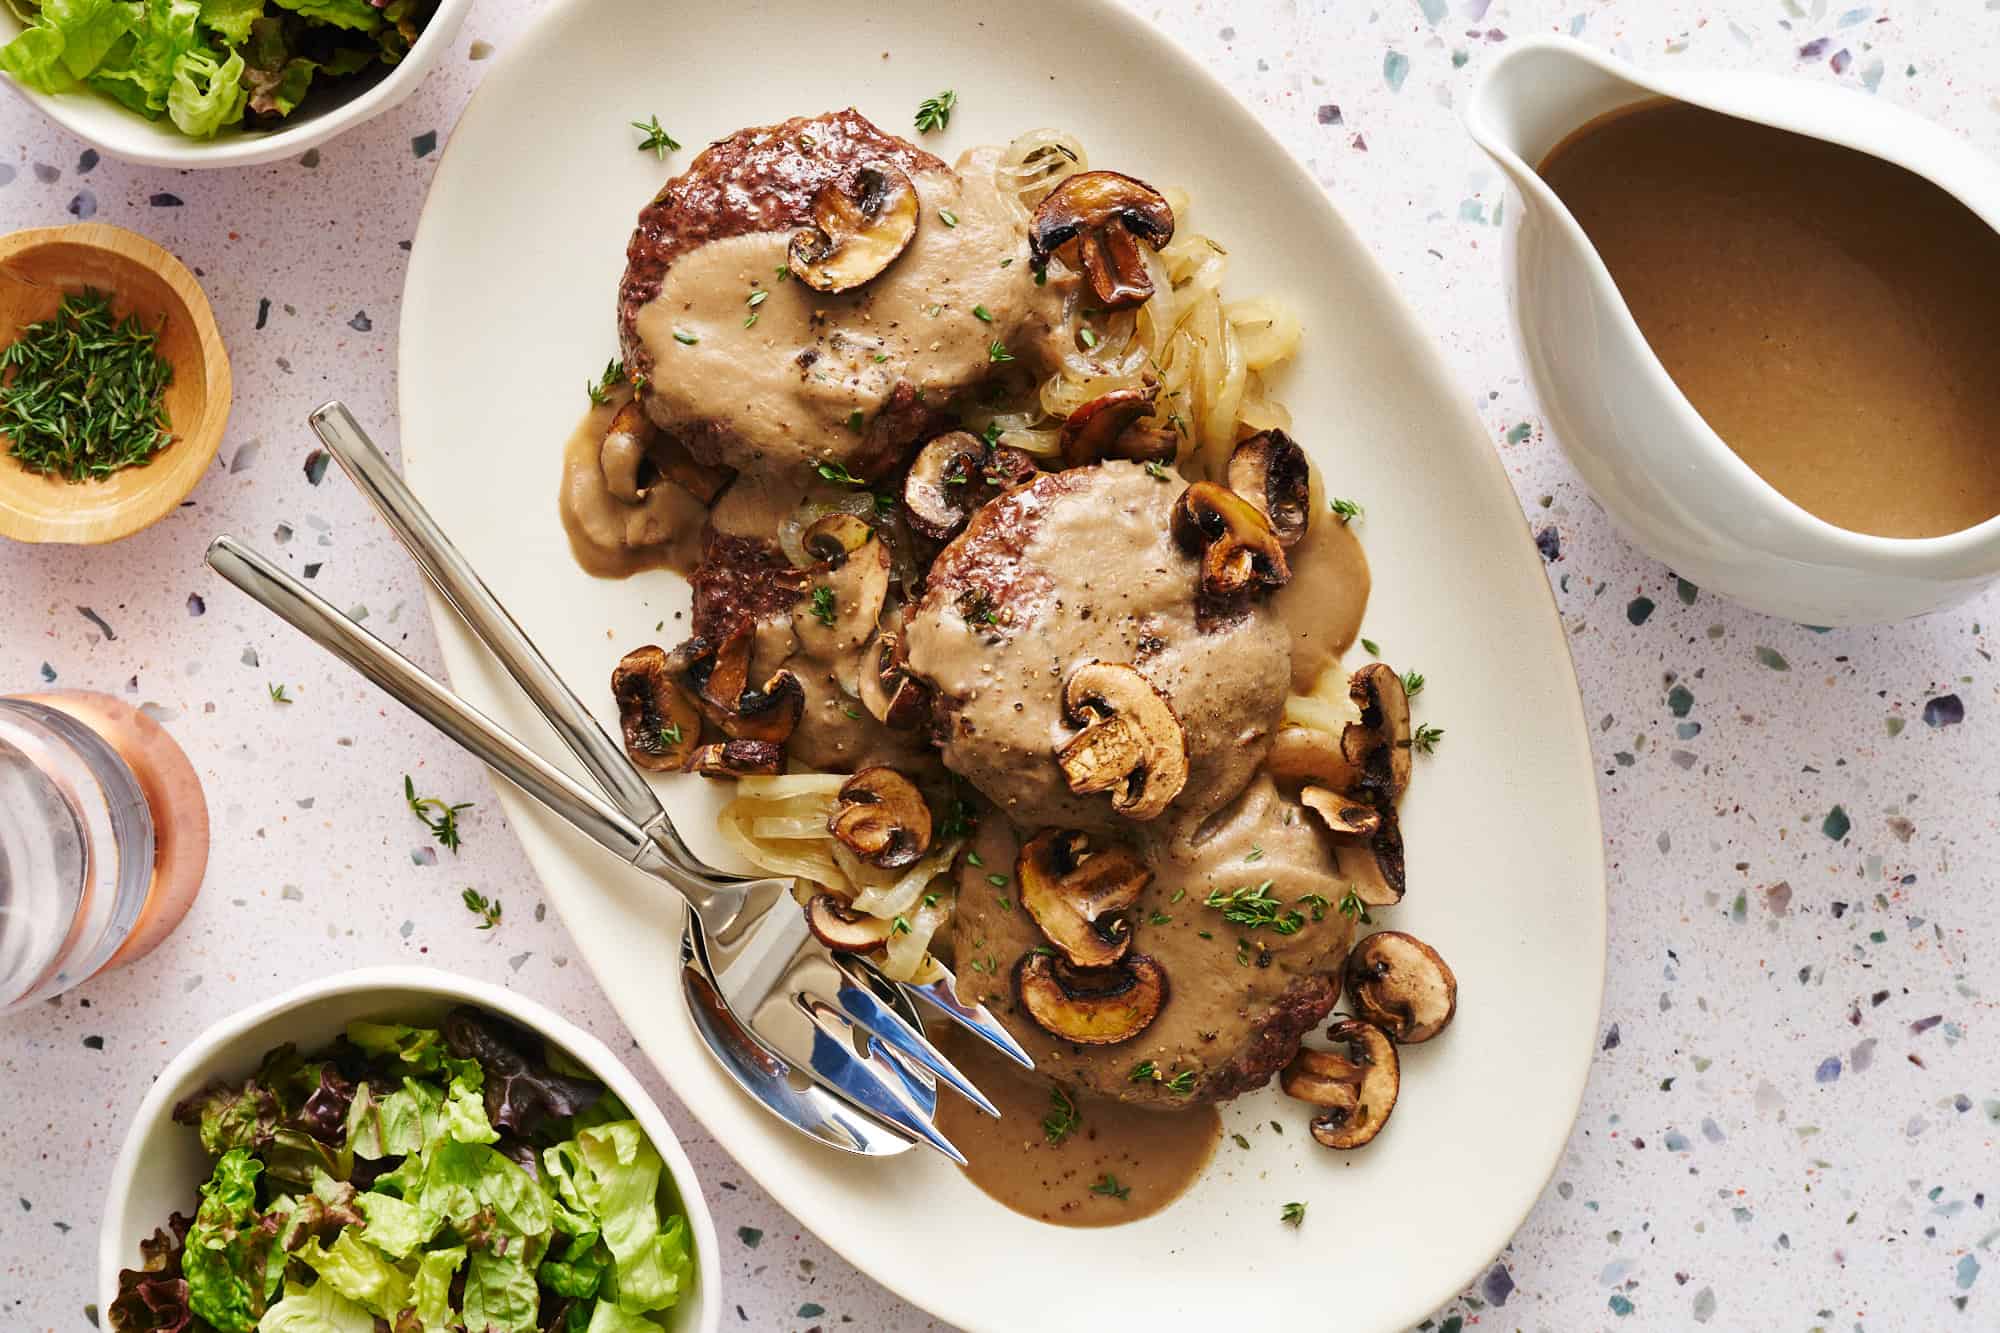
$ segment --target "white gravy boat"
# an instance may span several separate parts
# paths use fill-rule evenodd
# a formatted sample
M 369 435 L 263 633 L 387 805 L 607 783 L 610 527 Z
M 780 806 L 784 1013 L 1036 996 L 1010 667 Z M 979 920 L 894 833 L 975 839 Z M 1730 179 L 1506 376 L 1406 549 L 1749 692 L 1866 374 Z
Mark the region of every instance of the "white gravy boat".
M 1968 598 L 2000 574 L 2000 517 L 1945 536 L 1914 539 L 1877 537 L 1834 526 L 1810 514 L 1765 482 L 1705 423 L 1652 352 L 1600 257 L 1571 213 L 1535 171 L 1535 164 L 1572 131 L 1613 109 L 1662 96 L 1845 146 L 1907 168 L 1956 196 L 1988 224 L 2000 230 L 2000 170 L 1945 129 L 1862 94 L 1790 78 L 1740 73 L 1655 75 L 1637 70 L 1571 39 L 1550 37 L 1515 42 L 1480 80 L 1466 117 L 1471 136 L 1511 179 L 1518 196 L 1507 231 L 1511 303 L 1522 353 L 1546 417 L 1582 477 L 1631 540 L 1684 578 L 1757 610 L 1819 627 L 1881 622 L 1929 612 Z

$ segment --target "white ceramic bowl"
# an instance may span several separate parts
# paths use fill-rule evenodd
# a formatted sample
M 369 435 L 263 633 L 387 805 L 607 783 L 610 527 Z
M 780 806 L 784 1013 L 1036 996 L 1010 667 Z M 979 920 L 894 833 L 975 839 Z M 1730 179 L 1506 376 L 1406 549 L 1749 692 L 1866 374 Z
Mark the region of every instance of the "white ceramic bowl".
M 1524 362 L 1550 425 L 1585 481 L 1633 542 L 1687 579 L 1757 610 L 1819 627 L 1882 622 L 1923 614 L 1966 599 L 2000 577 L 2000 517 L 1942 537 L 1884 538 L 1835 527 L 1801 508 L 1758 476 L 1700 417 L 1653 354 L 1602 261 L 1574 218 L 1532 167 L 1572 129 L 1607 111 L 1654 97 L 1667 97 L 1849 147 L 1905 167 L 1949 190 L 1990 225 L 2000 228 L 2000 173 L 1956 134 L 1862 93 L 1801 80 L 1750 73 L 1645 73 L 1568 38 L 1536 37 L 1512 43 L 1483 77 L 1466 112 L 1470 133 L 1513 183 L 1507 237 L 1510 296 Z
M 692 1294 L 671 1311 L 673 1333 L 717 1333 L 722 1305 L 717 1241 L 713 1223 L 691 1165 L 665 1118 L 630 1071 L 599 1041 L 541 1005 L 495 985 L 428 968 L 394 966 L 351 971 L 310 982 L 226 1019 L 201 1033 L 168 1064 L 137 1109 L 113 1170 L 99 1241 L 99 1308 L 107 1310 L 116 1296 L 119 1269 L 138 1266 L 139 1244 L 176 1211 L 191 1212 L 212 1164 L 193 1130 L 171 1120 L 172 1106 L 213 1079 L 240 1079 L 254 1071 L 265 1051 L 289 1041 L 308 1051 L 328 1043 L 354 1018 L 427 1021 L 462 1003 L 483 1008 L 537 1033 L 568 1053 L 629 1107 L 666 1163 L 692 1236 L 697 1280 Z
M 1 85 L 107 155 L 131 162 L 180 169 L 253 165 L 296 155 L 401 104 L 450 48 L 473 0 L 440 0 L 436 11 L 405 58 L 373 83 L 351 78 L 332 94 L 274 130 L 229 129 L 208 140 L 191 139 L 175 129 L 170 120 L 151 121 L 104 96 L 84 88 L 54 96 L 31 89 L 0 72 Z M 0 5 L 0 45 L 12 40 L 23 26 L 5 5 Z

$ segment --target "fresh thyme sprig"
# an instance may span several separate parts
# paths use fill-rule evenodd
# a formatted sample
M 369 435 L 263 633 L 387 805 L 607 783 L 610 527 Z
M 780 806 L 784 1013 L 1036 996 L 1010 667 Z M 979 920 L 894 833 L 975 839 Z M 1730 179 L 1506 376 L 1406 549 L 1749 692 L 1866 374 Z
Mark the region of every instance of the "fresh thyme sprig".
M 1343 525 L 1365 517 L 1365 511 L 1362 505 L 1352 500 L 1341 498 L 1335 498 L 1330 501 L 1330 508 Z
M 626 370 L 622 359 L 615 359 L 608 362 L 602 374 L 595 383 L 586 382 L 586 391 L 593 405 L 602 405 L 608 401 L 612 389 L 626 379 Z
M 1288 1202 L 1282 1205 L 1281 1214 L 1281 1222 L 1294 1228 L 1300 1227 L 1305 1217 L 1307 1205 L 1303 1202 Z
M 412 778 L 407 773 L 404 777 L 404 789 L 406 802 L 412 813 L 424 823 L 438 842 L 456 854 L 461 844 L 457 820 L 458 812 L 473 807 L 473 803 L 468 802 L 449 804 L 437 798 L 417 797 Z
M 0 352 L 0 434 L 10 442 L 12 454 L 26 470 L 75 482 L 107 476 L 126 467 L 145 463 L 174 439 L 162 398 L 173 378 L 171 365 L 156 351 L 160 331 L 146 331 L 134 316 L 114 319 L 108 295 L 88 289 L 64 297 L 54 317 L 22 327 L 13 343 Z
M 282 683 L 267 683 L 267 692 L 272 702 L 279 704 L 290 704 L 295 701 L 288 695 L 286 685 Z
M 1266 880 L 1259 884 L 1241 886 L 1234 890 L 1215 889 L 1210 892 L 1204 901 L 1205 906 L 1221 911 L 1226 921 L 1254 929 L 1268 928 L 1281 935 L 1295 934 L 1304 926 L 1306 919 L 1302 912 L 1283 910 L 1283 904 L 1269 892 L 1274 881 Z
M 491 930 L 499 924 L 502 916 L 502 903 L 497 899 L 490 900 L 473 888 L 468 887 L 463 890 L 461 898 L 468 911 L 481 918 L 481 923 L 477 928 L 481 930 Z
M 826 585 L 819 585 L 814 588 L 811 595 L 811 614 L 824 625 L 831 628 L 837 621 L 837 612 L 835 594 L 832 588 Z
M 945 90 L 920 102 L 914 121 L 917 131 L 924 133 L 947 128 L 958 100 L 955 91 Z
M 1432 755 L 1444 734 L 1444 729 L 1425 723 L 1416 727 L 1412 733 L 1411 742 L 1412 749 L 1421 754 Z
M 668 153 L 681 147 L 661 125 L 656 113 L 646 122 L 632 121 L 631 127 L 641 132 L 644 137 L 637 146 L 640 151 L 653 151 L 659 160 L 664 160 Z
M 1125 1201 L 1129 1199 L 1130 1187 L 1120 1184 L 1115 1175 L 1104 1173 L 1089 1188 L 1089 1192 L 1093 1194 Z
M 1050 1092 L 1051 1110 L 1041 1123 L 1047 1142 L 1052 1145 L 1059 1144 L 1077 1129 L 1081 1121 L 1081 1116 L 1075 1103 L 1060 1086 L 1052 1086 Z

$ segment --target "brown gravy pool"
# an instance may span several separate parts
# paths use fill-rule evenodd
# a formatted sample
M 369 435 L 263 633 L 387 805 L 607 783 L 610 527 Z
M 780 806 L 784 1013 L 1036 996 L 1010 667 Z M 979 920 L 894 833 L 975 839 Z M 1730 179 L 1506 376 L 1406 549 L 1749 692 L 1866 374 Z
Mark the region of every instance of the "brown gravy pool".
M 2000 374 L 1994 374 L 1991 318 L 2000 307 L 2000 236 L 1944 190 L 1904 169 L 1860 152 L 1679 103 L 1662 102 L 1614 112 L 1580 128 L 1548 154 L 1538 169 L 1596 246 L 1654 352 L 1704 419 L 1760 476 L 1807 511 L 1850 530 L 1890 537 L 1927 537 L 1958 531 L 2000 514 Z
M 1158 1213 L 1185 1192 L 1206 1167 L 1220 1138 L 1220 1116 L 1212 1104 L 1166 1113 L 1091 1098 L 1074 1101 L 1080 1120 L 1060 1142 L 1051 1144 L 1042 1124 L 1053 1108 L 1051 1085 L 1026 1076 L 975 1040 L 954 1029 L 932 1033 L 945 1053 L 1001 1110 L 996 1120 L 950 1092 L 939 1097 L 937 1121 L 940 1129 L 968 1156 L 967 1177 L 986 1194 L 1014 1211 L 1047 1223 L 1080 1227 L 1116 1226 Z

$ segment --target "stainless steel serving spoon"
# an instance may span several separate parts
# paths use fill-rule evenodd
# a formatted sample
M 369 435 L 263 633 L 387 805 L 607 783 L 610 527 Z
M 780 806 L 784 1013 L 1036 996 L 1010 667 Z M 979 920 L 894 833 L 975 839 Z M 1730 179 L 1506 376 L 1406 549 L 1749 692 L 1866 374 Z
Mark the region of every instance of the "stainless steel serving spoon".
M 810 934 L 791 896 L 792 879 L 737 876 L 708 867 L 688 849 L 648 782 L 563 681 L 461 555 L 344 407 L 336 400 L 310 414 L 310 425 L 467 625 L 502 664 L 609 799 L 582 785 L 264 558 L 224 534 L 211 543 L 206 560 L 223 577 L 388 693 L 559 817 L 628 864 L 675 889 L 689 905 L 681 952 L 682 980 L 692 1021 L 709 1049 L 737 1083 L 780 1118 L 819 1142 L 856 1154 L 887 1155 L 921 1142 L 962 1163 L 963 1155 L 933 1124 L 940 1080 L 992 1115 L 994 1106 L 924 1035 L 916 998 L 1028 1069 L 1033 1061 L 983 1007 L 961 1004 L 950 972 L 922 987 L 891 982 L 862 957 L 828 951 Z

